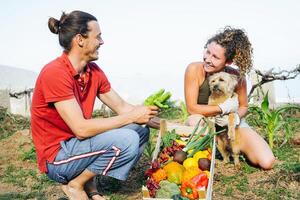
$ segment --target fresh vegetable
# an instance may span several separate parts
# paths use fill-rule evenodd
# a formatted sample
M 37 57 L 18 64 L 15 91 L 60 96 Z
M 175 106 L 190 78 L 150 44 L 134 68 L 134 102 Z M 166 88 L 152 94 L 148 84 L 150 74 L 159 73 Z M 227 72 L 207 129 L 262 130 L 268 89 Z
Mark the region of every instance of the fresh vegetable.
M 192 158 L 186 158 L 188 159 L 184 160 L 183 165 L 185 169 L 187 169 L 191 167 L 197 167 L 198 169 L 198 161 L 196 159 Z
M 160 90 L 149 96 L 145 99 L 144 104 L 144 105 L 148 106 L 150 105 L 154 105 L 154 100 L 161 96 L 165 91 L 164 89 L 160 89 Z
M 149 178 L 148 180 L 147 178 L 146 184 L 148 191 L 149 189 L 149 194 L 151 197 L 155 197 L 157 191 L 160 187 L 158 183 L 156 182 L 151 178 Z
M 198 165 L 199 169 L 203 170 L 201 171 L 210 170 L 211 161 L 207 158 L 200 158 L 198 161 Z
M 174 183 L 169 182 L 169 181 L 164 180 L 159 183 L 160 187 L 161 188 L 157 190 L 156 194 L 156 198 L 170 198 L 174 195 L 177 195 L 181 193 L 180 190 L 176 184 Z
M 163 168 L 167 173 L 167 180 L 174 183 L 179 184 L 181 183 L 182 176 L 184 171 L 184 167 L 178 163 L 173 161 L 171 161 L 171 162 L 164 166 Z
M 178 164 L 182 164 L 187 157 L 187 153 L 181 150 L 179 150 L 175 152 L 173 159 L 174 161 L 180 163 Z
M 194 135 L 197 131 L 201 120 L 199 120 L 190 136 L 189 140 L 186 143 L 185 147 L 181 150 L 179 152 L 175 152 L 174 157 L 174 161 L 175 161 L 181 164 L 187 157 L 188 153 L 186 152 L 191 151 L 192 151 L 190 147 L 194 147 L 195 146 L 191 145 L 194 141 L 196 139 L 191 139 L 195 136 Z M 195 137 L 199 138 L 200 134 L 199 134 Z M 206 129 L 206 128 L 207 127 L 203 128 Z M 203 132 L 203 129 L 202 130 Z
M 186 157 L 193 157 L 196 152 L 204 150 L 212 140 L 214 137 L 214 136 L 219 134 L 225 131 L 225 129 L 217 132 L 212 133 L 212 131 L 209 127 L 208 131 L 209 130 L 207 134 L 202 138 L 199 140 L 192 140 L 191 143 L 186 146 L 183 150 L 184 151 L 186 151 L 187 148 L 189 150 L 192 149 L 194 150 Z M 207 124 L 204 128 L 208 127 L 208 125 Z
M 174 140 L 180 145 L 182 146 L 186 146 L 187 143 L 186 142 L 179 139 Z
M 205 171 L 202 172 L 206 173 L 207 177 L 210 177 L 210 171 L 205 170 Z
M 197 175 L 191 179 L 183 182 L 181 188 L 181 192 L 182 196 L 188 197 L 189 199 L 193 200 L 198 198 L 199 197 L 198 192 L 206 188 L 208 184 L 208 178 L 206 174 L 207 173 L 202 172 L 201 173 Z
M 166 179 L 167 178 L 167 174 L 164 170 L 160 168 L 160 169 L 157 170 L 157 171 L 152 174 L 152 177 L 155 182 L 160 183 L 161 181 Z
M 148 106 L 153 105 L 159 106 L 157 107 L 162 108 L 164 109 L 169 107 L 166 103 L 170 98 L 172 93 L 168 92 L 165 93 L 165 89 L 160 89 L 160 90 L 151 95 L 145 99 L 144 104 L 144 105 Z
M 156 99 L 154 101 L 154 105 L 158 106 L 160 108 L 166 108 L 170 107 L 166 104 L 166 102 L 169 98 L 170 100 L 171 94 L 170 92 L 167 92 L 165 93 Z
M 205 172 L 201 172 L 201 173 L 192 178 L 191 181 L 192 182 L 196 183 L 197 190 L 199 191 L 204 189 L 208 186 L 208 182 L 209 180 L 206 173 Z
M 184 197 L 179 194 L 175 195 L 172 196 L 172 200 L 190 200 L 188 198 Z
M 190 180 L 191 181 L 186 181 L 182 183 L 181 188 L 181 195 L 188 198 L 188 199 L 193 200 L 197 199 L 198 197 L 198 195 L 197 186 L 195 182 L 193 182 Z
M 197 160 L 199 160 L 201 158 L 208 158 L 208 157 L 210 153 L 206 150 L 202 151 L 199 151 L 194 154 L 193 158 Z
M 162 136 L 163 147 L 167 147 L 171 146 L 174 140 L 176 141 L 176 139 L 180 139 L 180 135 L 176 134 L 176 132 L 174 128 L 172 131 L 168 131 L 167 133 Z
M 200 173 L 202 171 L 197 167 L 191 167 L 187 169 L 183 172 L 182 181 L 182 182 L 187 181 L 191 179 Z
M 165 147 L 162 149 L 158 156 L 158 163 L 159 161 L 160 165 L 162 165 L 169 161 L 170 160 L 172 160 L 173 155 L 174 157 L 175 152 L 180 150 L 182 149 L 182 145 L 181 147 L 177 142 L 173 141 L 172 140 L 171 146 Z

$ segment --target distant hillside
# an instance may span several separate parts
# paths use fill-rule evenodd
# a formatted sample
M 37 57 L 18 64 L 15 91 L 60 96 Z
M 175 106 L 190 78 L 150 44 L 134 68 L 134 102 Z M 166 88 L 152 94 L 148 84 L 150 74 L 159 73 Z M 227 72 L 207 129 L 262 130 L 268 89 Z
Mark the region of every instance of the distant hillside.
M 13 67 L 8 66 L 0 65 L 0 89 L 16 89 L 33 88 L 35 84 L 36 79 L 38 75 L 37 73 L 29 70 Z

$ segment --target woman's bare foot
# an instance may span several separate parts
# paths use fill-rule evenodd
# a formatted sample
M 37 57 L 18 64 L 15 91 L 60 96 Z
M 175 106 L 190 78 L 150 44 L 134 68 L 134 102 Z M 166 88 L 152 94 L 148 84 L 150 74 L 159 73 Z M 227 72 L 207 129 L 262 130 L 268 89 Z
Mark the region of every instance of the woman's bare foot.
M 66 185 L 62 185 L 62 187 L 61 187 L 64 192 L 70 200 L 89 200 L 89 199 L 86 193 L 83 189 L 83 188 L 77 186 L 79 185 L 73 184 L 72 185 L 72 181 L 70 182 Z

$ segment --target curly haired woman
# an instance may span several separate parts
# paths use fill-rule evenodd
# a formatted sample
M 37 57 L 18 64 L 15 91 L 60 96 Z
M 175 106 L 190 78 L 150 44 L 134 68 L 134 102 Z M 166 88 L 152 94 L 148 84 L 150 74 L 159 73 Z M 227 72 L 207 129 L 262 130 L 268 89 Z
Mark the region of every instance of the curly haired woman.
M 243 118 L 246 114 L 248 109 L 247 90 L 245 76 L 250 70 L 252 66 L 252 48 L 246 33 L 242 30 L 229 27 L 225 27 L 223 31 L 215 35 L 207 41 L 203 55 L 203 62 L 194 62 L 188 65 L 185 74 L 184 86 L 185 94 L 185 99 L 188 111 L 191 114 L 188 119 L 187 123 L 190 125 L 194 125 L 198 120 L 201 115 L 208 116 L 214 116 L 220 114 L 224 116 L 231 112 L 237 112 L 236 129 L 240 134 L 240 146 L 241 150 L 247 157 L 252 164 L 259 166 L 264 169 L 272 169 L 275 159 L 273 154 L 267 143 L 265 141 L 260 135 L 250 128 Z M 221 71 L 224 71 L 233 74 L 238 75 L 239 81 L 235 91 L 238 95 L 238 98 L 232 98 L 217 106 L 213 106 L 207 105 L 210 92 L 208 84 L 208 76 Z M 216 119 L 216 123 L 221 126 L 225 126 L 227 122 L 223 117 Z M 238 70 L 229 66 L 233 64 L 239 68 Z

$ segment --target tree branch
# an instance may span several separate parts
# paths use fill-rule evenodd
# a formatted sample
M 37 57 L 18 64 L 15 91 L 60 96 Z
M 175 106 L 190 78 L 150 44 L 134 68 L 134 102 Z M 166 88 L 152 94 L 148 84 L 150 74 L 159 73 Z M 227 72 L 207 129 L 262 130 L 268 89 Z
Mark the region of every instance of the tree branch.
M 15 93 L 9 92 L 10 97 L 17 98 L 18 99 L 24 96 L 25 95 L 27 95 L 33 92 L 33 88 L 30 88 L 23 91 L 19 92 L 13 92 Z
M 252 94 L 256 88 L 262 86 L 263 84 L 277 80 L 284 80 L 295 79 L 300 73 L 300 64 L 298 64 L 297 67 L 289 71 L 285 70 L 282 70 L 277 72 L 273 72 L 274 68 L 272 68 L 266 72 L 263 72 L 257 69 L 254 70 L 254 71 L 257 75 L 261 77 L 261 80 L 257 83 L 253 85 L 250 91 L 248 97 L 248 99 L 249 101 L 252 95 Z

